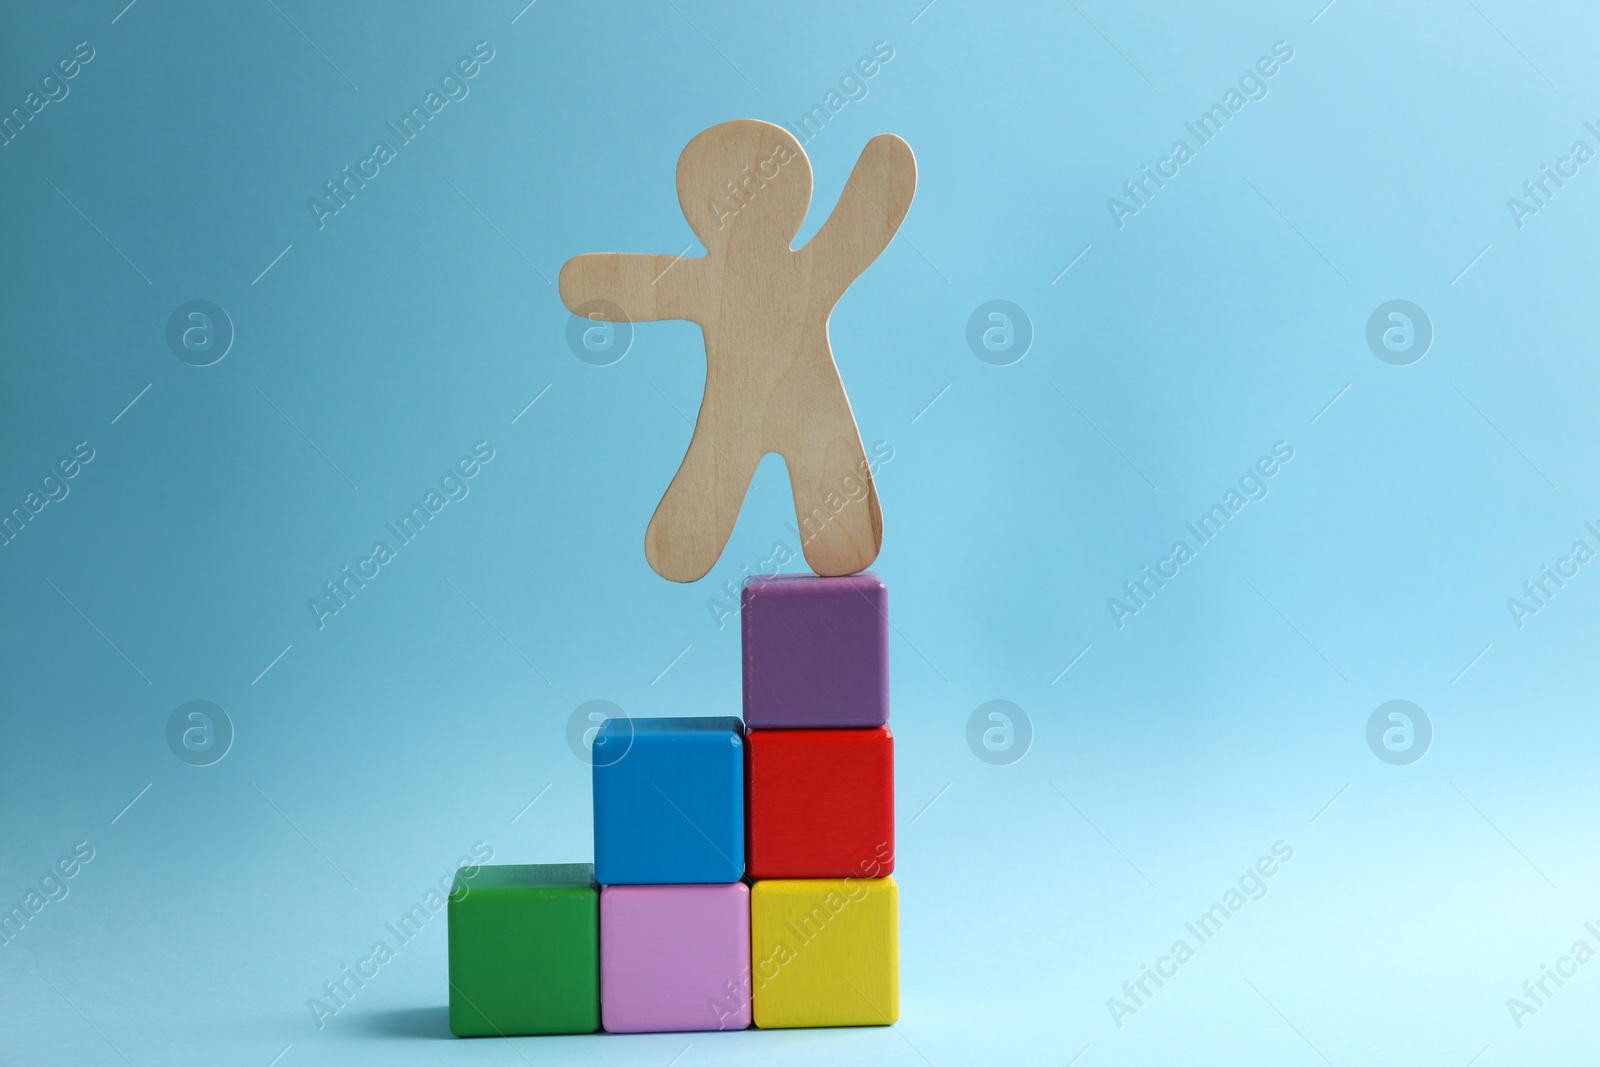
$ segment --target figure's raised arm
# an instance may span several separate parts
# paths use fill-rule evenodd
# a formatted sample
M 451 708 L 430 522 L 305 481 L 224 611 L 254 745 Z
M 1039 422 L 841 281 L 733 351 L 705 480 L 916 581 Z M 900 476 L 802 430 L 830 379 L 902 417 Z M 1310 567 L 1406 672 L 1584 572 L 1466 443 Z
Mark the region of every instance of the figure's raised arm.
M 802 251 L 811 257 L 814 277 L 828 279 L 839 294 L 886 249 L 907 214 L 914 195 L 916 180 L 915 158 L 907 142 L 892 134 L 882 134 L 872 139 L 863 150 L 830 217 Z
M 565 263 L 559 275 L 559 288 L 562 301 L 572 312 L 605 321 L 619 319 L 604 305 L 609 304 L 621 310 L 621 317 L 633 322 L 693 318 L 695 281 L 698 277 L 701 260 L 662 255 L 622 253 L 594 253 L 576 256 Z

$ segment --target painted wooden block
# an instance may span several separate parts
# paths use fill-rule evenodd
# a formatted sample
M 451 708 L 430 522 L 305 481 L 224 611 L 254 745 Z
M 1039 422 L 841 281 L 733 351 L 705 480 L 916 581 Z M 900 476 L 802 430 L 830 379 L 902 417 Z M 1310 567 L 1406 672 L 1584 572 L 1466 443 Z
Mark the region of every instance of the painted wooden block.
M 601 893 L 601 996 L 603 1028 L 610 1032 L 735 1030 L 747 1028 L 751 1021 L 749 889 L 742 881 L 727 884 L 606 886 Z
M 878 879 L 758 880 L 751 889 L 751 932 L 754 992 L 754 1021 L 759 1028 L 771 1028 L 893 1024 L 898 1018 L 898 891 L 892 877 Z
M 677 164 L 677 190 L 686 221 L 708 254 L 585 254 L 565 263 L 558 279 L 562 301 L 574 314 L 603 321 L 690 320 L 702 326 L 707 358 L 704 395 L 688 450 L 647 527 L 644 552 L 656 572 L 674 581 L 691 582 L 707 574 L 728 540 L 757 464 L 770 451 L 785 456 L 798 523 L 808 529 L 801 548 L 812 569 L 825 574 L 852 574 L 871 565 L 882 543 L 882 515 L 857 426 L 829 344 L 828 321 L 836 301 L 892 240 L 911 206 L 917 170 L 911 148 L 895 135 L 881 134 L 867 143 L 828 218 L 804 246 L 792 247 L 812 202 L 812 167 L 796 138 L 781 126 L 755 120 L 736 120 L 707 128 L 688 142 Z
M 592 864 L 568 864 L 483 866 L 458 870 L 448 905 L 449 1026 L 456 1036 L 502 1036 L 593 1032 L 600 1027 L 598 893 Z
M 740 721 L 735 717 L 606 719 L 592 743 L 595 858 L 596 875 L 601 884 L 727 883 L 739 880 L 744 872 L 743 738 Z
M 887 592 L 884 583 L 872 572 L 846 576 L 788 575 L 752 577 L 744 586 L 741 603 L 744 716 L 749 728 L 876 727 L 889 721 L 889 691 Z
M 867 730 L 751 730 L 746 736 L 747 872 L 751 878 L 882 877 L 895 868 L 893 738 L 888 726 Z

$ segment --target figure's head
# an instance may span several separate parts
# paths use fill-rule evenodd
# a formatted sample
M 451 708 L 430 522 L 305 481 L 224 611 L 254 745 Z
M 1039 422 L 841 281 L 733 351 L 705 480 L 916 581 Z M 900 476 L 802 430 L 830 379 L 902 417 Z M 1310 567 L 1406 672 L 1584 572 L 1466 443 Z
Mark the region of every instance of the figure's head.
M 740 241 L 777 242 L 788 249 L 803 223 L 812 196 L 812 170 L 799 143 L 785 128 L 755 119 L 730 121 L 709 128 L 692 139 L 681 154 L 676 174 L 681 209 L 696 235 L 710 252 L 726 248 L 736 232 Z

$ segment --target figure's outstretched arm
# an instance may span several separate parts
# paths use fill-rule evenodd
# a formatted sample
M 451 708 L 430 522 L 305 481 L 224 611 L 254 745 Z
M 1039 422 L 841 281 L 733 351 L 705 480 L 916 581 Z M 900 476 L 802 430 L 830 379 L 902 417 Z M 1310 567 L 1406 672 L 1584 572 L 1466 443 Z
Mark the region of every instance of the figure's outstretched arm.
M 916 160 L 907 142 L 892 134 L 882 134 L 872 139 L 863 150 L 830 217 L 802 251 L 811 258 L 812 274 L 839 295 L 886 249 L 905 217 L 913 198 L 916 182 Z
M 634 322 L 694 318 L 696 307 L 695 292 L 702 260 L 662 255 L 621 253 L 595 253 L 576 256 L 564 264 L 559 277 L 559 290 L 563 302 L 572 312 L 603 320 L 616 320 L 618 316 L 599 304 L 603 302 L 619 308 L 626 320 Z

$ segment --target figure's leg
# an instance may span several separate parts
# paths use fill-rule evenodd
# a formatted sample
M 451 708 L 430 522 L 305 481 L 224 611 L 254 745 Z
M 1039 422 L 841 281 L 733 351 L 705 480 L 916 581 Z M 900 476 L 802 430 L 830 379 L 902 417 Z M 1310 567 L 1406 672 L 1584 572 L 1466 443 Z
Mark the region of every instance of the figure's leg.
M 819 575 L 848 575 L 866 569 L 875 561 L 882 543 L 882 516 L 875 488 L 856 426 L 841 384 L 834 375 L 836 395 L 816 399 L 807 409 L 806 427 L 783 453 L 789 471 L 804 555 L 809 566 Z
M 722 409 L 708 393 L 702 405 L 685 458 L 654 513 L 646 532 L 645 553 L 653 569 L 666 579 L 689 583 L 703 577 L 715 564 L 731 534 L 753 475 L 763 454 L 757 442 L 722 414 Z

